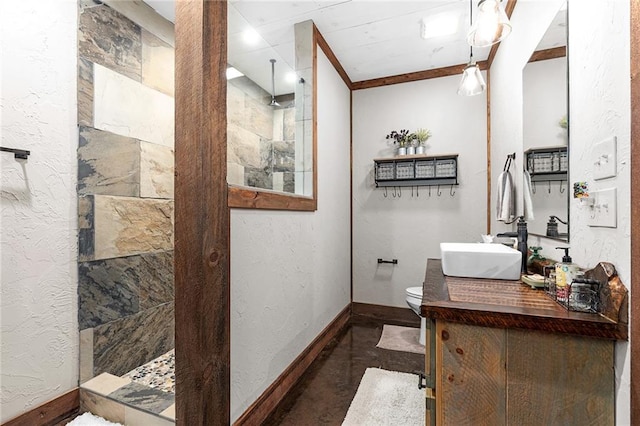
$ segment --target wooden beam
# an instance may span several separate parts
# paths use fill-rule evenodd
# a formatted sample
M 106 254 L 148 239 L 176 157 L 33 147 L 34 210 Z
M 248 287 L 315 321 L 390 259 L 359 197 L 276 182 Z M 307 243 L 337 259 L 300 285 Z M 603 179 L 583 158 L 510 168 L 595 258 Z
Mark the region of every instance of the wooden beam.
M 631 180 L 630 184 L 631 198 L 631 211 L 639 212 L 640 206 L 640 29 L 640 2 L 630 0 L 630 19 L 631 25 L 630 38 L 631 106 Z M 630 344 L 631 348 L 630 363 L 630 374 L 631 424 L 640 424 L 640 418 L 640 291 L 640 214 L 631 214 L 631 297 L 630 306 L 631 310 L 630 327 L 631 333 Z
M 499 47 L 500 43 L 497 43 L 492 46 L 487 60 L 488 64 L 489 69 L 490 68 Z M 505 13 L 507 14 L 508 18 L 511 18 L 512 13 L 515 8 L 517 1 L 518 0 L 508 0 L 507 4 L 505 7 Z
M 175 216 L 176 394 L 176 423 L 183 425 L 228 425 L 230 421 L 230 336 L 229 253 L 230 217 L 227 205 L 226 163 L 226 127 L 227 1 L 179 0 L 176 6 L 176 57 Z
M 566 46 L 562 46 L 560 47 L 552 48 L 533 52 L 528 62 L 530 63 L 540 61 L 558 58 L 566 57 Z
M 279 210 L 306 211 L 312 211 L 316 210 L 316 199 L 311 197 L 306 197 L 294 194 L 290 194 L 247 187 L 242 187 L 233 185 L 229 185 L 228 192 L 228 206 L 232 208 Z
M 355 82 L 352 85 L 352 90 L 358 90 L 391 85 L 410 82 L 462 74 L 463 69 L 468 65 L 465 63 L 446 67 L 409 73 Z M 481 70 L 488 70 L 488 65 L 487 61 L 479 61 L 477 64 Z
M 27 412 L 4 423 L 3 426 L 45 426 L 54 425 L 70 416 L 78 411 L 79 407 L 79 389 L 76 388 Z
M 337 57 L 329 45 L 315 25 L 314 26 L 314 36 L 317 45 L 321 48 L 340 76 L 348 88 L 351 90 L 353 84 L 348 75 L 339 61 Z

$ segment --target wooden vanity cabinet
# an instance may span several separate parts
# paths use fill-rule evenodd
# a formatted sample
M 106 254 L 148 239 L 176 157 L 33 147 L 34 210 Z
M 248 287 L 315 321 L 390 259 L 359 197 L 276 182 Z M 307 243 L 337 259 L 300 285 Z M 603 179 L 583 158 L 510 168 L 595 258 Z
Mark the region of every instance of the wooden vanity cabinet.
M 435 413 L 436 425 L 614 425 L 614 345 L 612 341 L 539 332 L 475 326 L 436 320 L 435 365 Z
M 438 260 L 430 260 L 423 295 L 422 314 L 427 317 L 426 373 L 427 383 L 426 424 L 430 426 L 439 425 L 615 425 L 615 396 L 614 356 L 615 340 L 625 332 L 595 315 L 568 312 L 554 302 L 547 304 L 544 294 L 512 281 L 508 299 L 520 312 L 502 304 L 473 303 L 456 301 L 453 289 L 450 295 Z M 560 324 L 569 324 L 587 333 L 589 328 L 604 328 L 594 334 L 612 334 L 609 338 L 564 333 L 557 330 L 545 330 L 545 323 L 555 316 L 561 317 Z M 516 300 L 518 289 L 516 284 L 523 287 L 523 297 L 536 308 L 522 308 Z M 523 318 L 534 325 L 523 328 Z M 488 295 L 498 303 L 500 295 Z

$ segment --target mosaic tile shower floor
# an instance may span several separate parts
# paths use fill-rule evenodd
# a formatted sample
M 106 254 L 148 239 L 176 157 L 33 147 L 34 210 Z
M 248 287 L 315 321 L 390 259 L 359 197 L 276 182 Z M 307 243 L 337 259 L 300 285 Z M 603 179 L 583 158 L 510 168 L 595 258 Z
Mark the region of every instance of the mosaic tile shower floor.
M 147 363 L 134 369 L 122 376 L 122 377 L 131 379 L 134 382 L 169 393 L 175 393 L 175 350 L 172 350 Z

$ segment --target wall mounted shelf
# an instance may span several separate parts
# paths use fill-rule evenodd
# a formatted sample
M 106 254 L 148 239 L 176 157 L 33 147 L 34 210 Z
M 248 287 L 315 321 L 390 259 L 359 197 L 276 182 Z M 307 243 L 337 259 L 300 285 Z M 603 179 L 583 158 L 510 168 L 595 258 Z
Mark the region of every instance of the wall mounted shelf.
M 411 155 L 380 159 L 374 159 L 375 171 L 375 181 L 376 187 L 428 186 L 451 185 L 458 185 L 457 174 L 458 154 L 452 154 L 450 155 L 433 156 L 421 155 Z
M 568 153 L 566 145 L 557 147 L 541 148 L 535 148 L 525 151 L 526 163 L 526 167 L 531 177 L 531 181 L 567 181 L 568 172 Z

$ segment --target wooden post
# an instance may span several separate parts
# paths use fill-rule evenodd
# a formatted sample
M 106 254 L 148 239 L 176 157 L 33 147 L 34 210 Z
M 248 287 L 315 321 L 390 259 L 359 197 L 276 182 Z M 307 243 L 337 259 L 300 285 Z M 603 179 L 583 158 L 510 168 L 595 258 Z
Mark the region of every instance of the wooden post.
M 230 219 L 227 204 L 226 159 L 226 127 L 227 1 L 179 0 L 176 6 L 176 127 L 175 146 L 176 170 L 175 193 L 175 266 L 176 342 L 176 420 L 178 425 L 228 425 L 230 421 L 230 368 L 229 247 Z
M 638 27 L 640 23 L 640 3 L 632 0 L 630 4 L 630 30 L 631 102 L 631 211 L 635 212 L 631 216 L 631 297 L 630 305 L 631 333 L 630 341 L 631 351 L 630 359 L 631 376 L 630 380 L 631 418 L 631 424 L 640 424 L 640 344 L 638 331 L 640 327 L 640 217 L 637 213 L 640 206 L 640 45 L 640 31 Z

